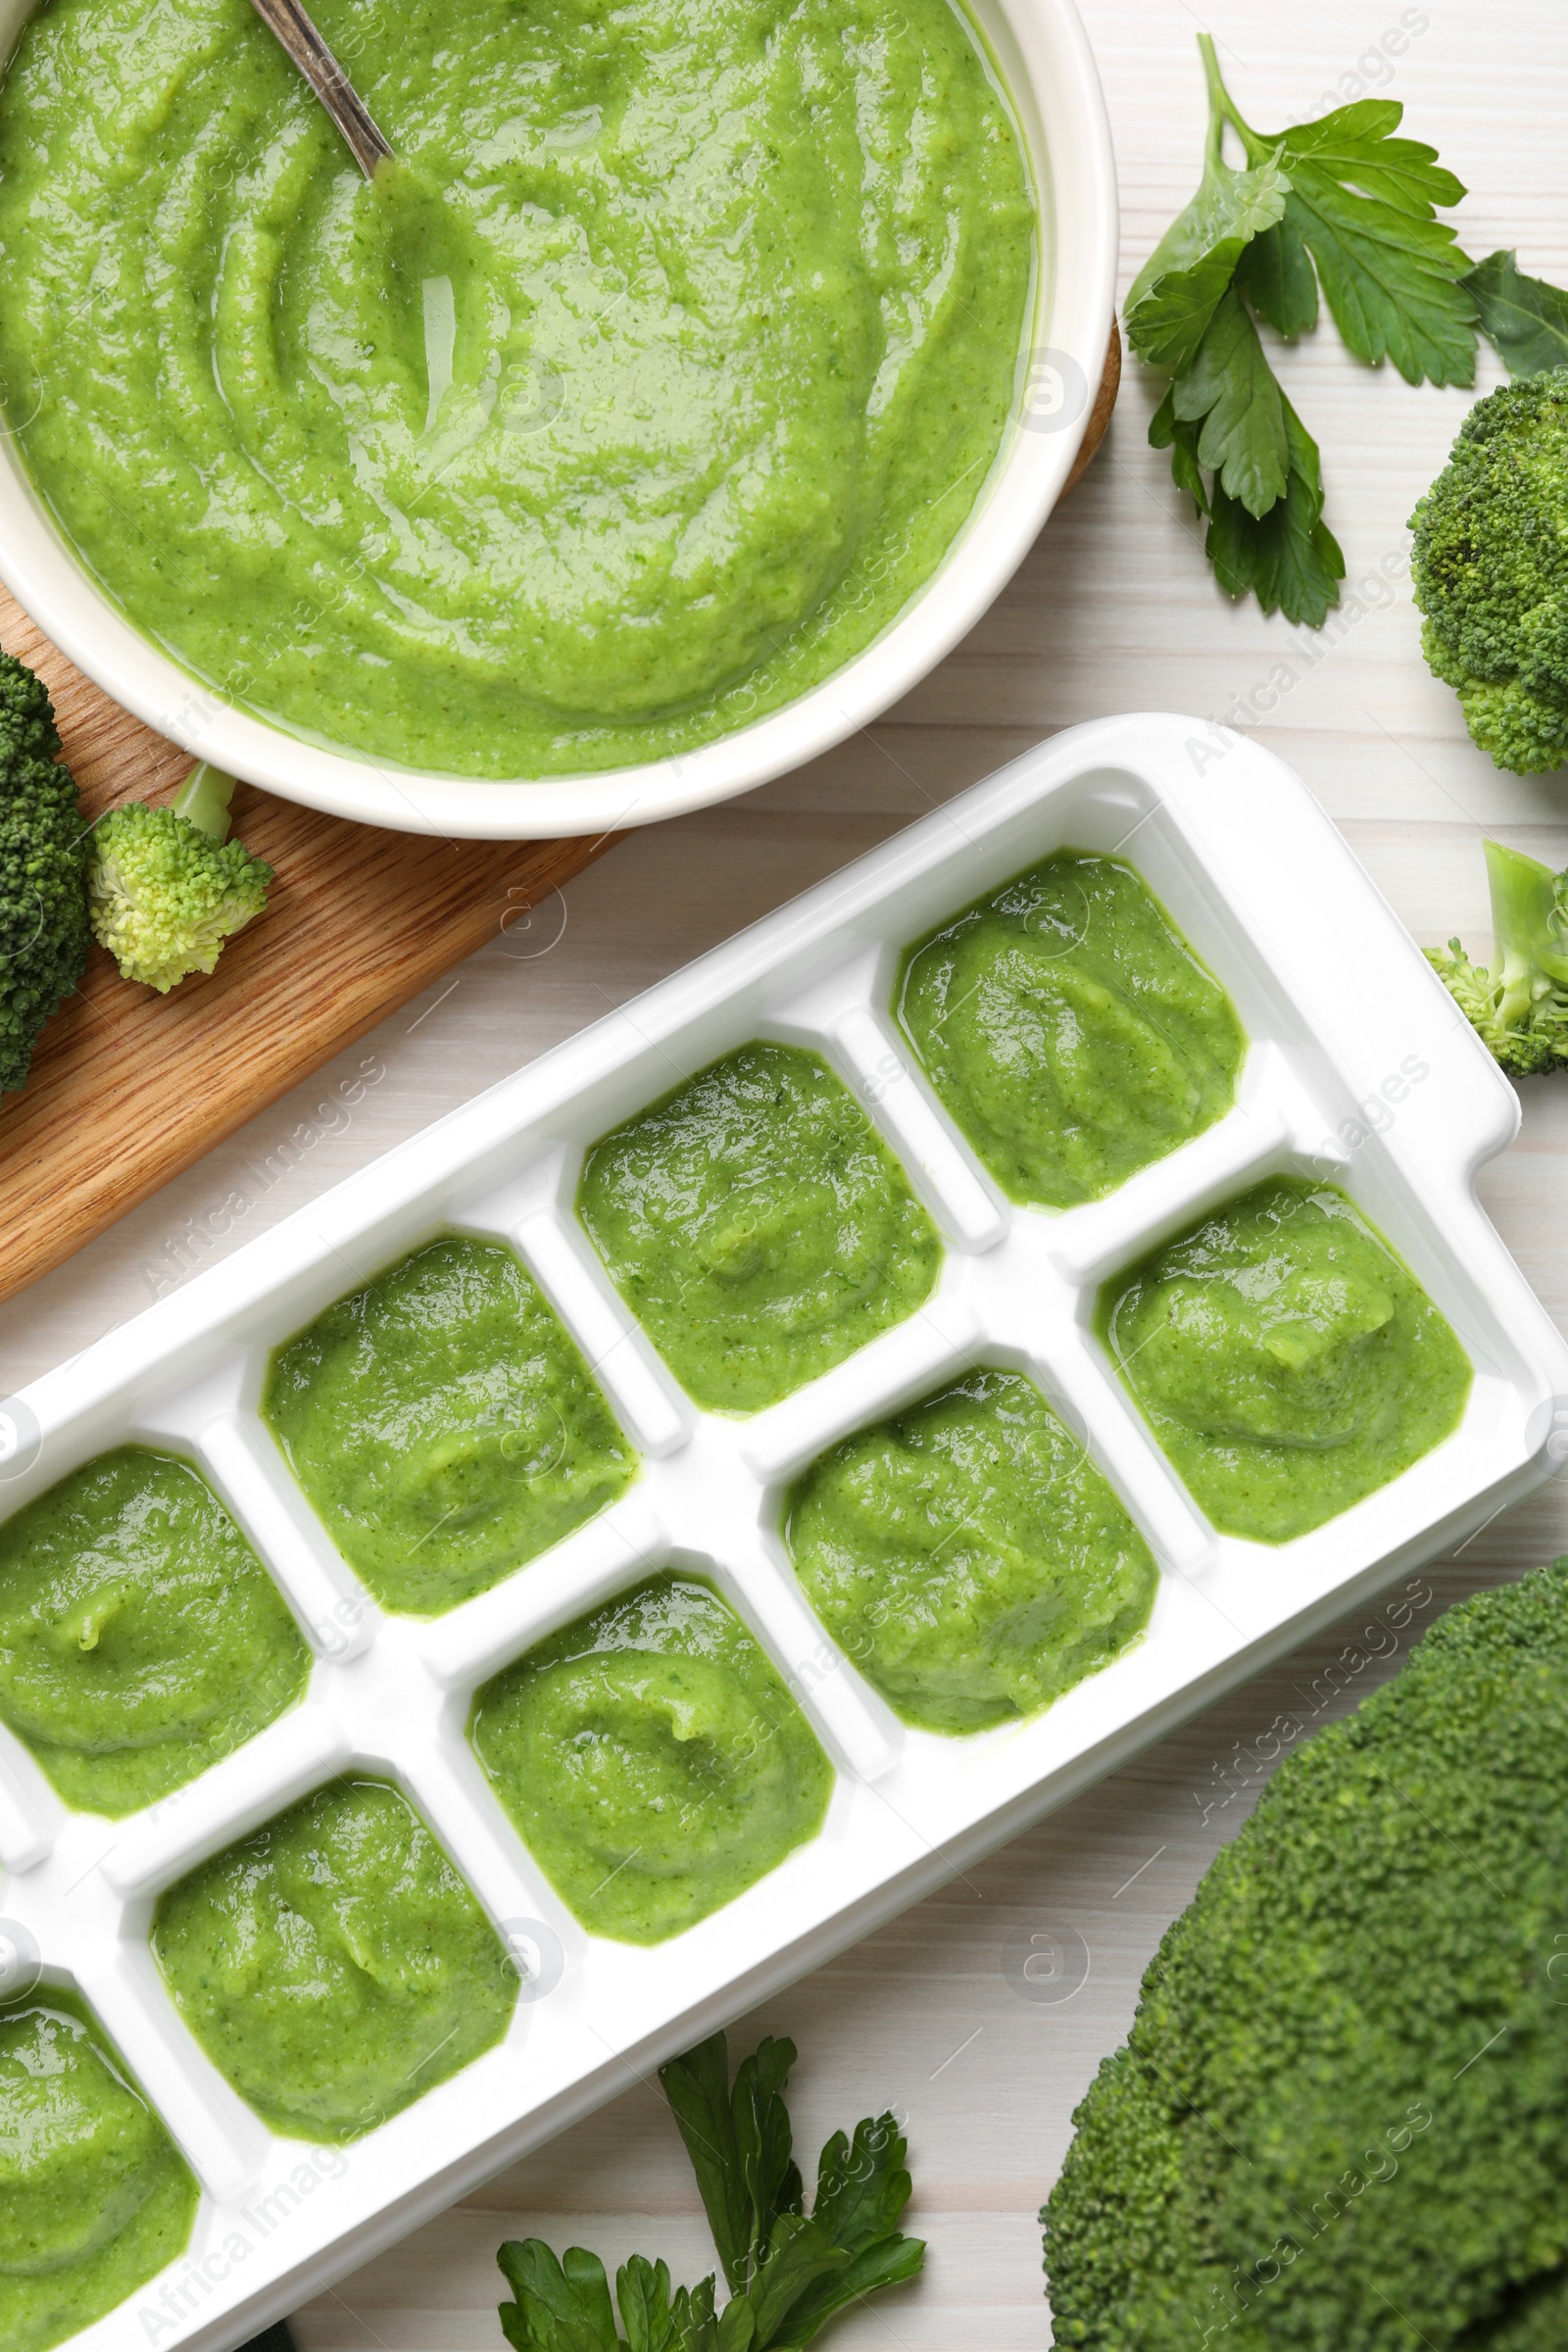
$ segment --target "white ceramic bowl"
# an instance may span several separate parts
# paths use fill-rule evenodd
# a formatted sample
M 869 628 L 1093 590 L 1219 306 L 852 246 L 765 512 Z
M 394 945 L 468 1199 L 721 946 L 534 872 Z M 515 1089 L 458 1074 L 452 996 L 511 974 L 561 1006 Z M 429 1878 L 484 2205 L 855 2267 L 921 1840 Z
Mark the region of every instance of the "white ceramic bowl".
M 27 482 L 9 438 L 0 432 L 0 576 L 49 638 L 117 702 L 193 754 L 287 799 L 371 825 L 433 835 L 503 839 L 592 834 L 655 821 L 733 797 L 811 759 L 867 724 L 923 677 L 970 628 L 1012 575 L 1061 493 L 1087 424 L 1113 319 L 1118 207 L 1109 129 L 1093 55 L 1072 0 L 971 0 L 972 13 L 998 62 L 1023 129 L 1040 205 L 1041 277 L 1032 356 L 1021 369 L 1014 422 L 987 488 L 936 573 L 882 635 L 826 681 L 764 718 L 682 758 L 567 777 L 486 782 L 398 767 L 310 744 L 228 704 L 131 627 L 70 552 Z M 0 54 L 9 57 L 35 0 L 0 0 Z

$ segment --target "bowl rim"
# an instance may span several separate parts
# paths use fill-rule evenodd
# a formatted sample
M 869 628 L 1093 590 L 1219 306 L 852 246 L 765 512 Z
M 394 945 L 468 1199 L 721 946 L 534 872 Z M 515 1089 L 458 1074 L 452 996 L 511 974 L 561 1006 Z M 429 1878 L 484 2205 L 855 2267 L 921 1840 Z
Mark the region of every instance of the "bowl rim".
M 1114 158 L 1102 88 L 1075 0 L 977 0 L 968 10 L 1001 66 L 1031 152 L 1044 260 L 1032 349 L 1025 357 L 1009 433 L 975 506 L 935 570 L 882 632 L 824 680 L 777 710 L 693 752 L 651 762 L 551 778 L 485 781 L 389 765 L 299 737 L 229 703 L 132 625 L 63 538 L 21 466 L 9 433 L 0 429 L 0 578 L 47 638 L 114 701 L 189 753 L 287 800 L 371 826 L 455 839 L 536 839 L 606 835 L 703 808 L 752 790 L 830 750 L 871 722 L 922 680 L 979 619 L 1014 573 L 1062 492 L 1088 424 L 1114 318 L 1118 214 Z M 1021 415 L 1030 363 L 1065 357 L 1078 401 L 1071 415 L 1035 420 Z M 0 54 L 9 57 L 36 0 L 0 0 Z

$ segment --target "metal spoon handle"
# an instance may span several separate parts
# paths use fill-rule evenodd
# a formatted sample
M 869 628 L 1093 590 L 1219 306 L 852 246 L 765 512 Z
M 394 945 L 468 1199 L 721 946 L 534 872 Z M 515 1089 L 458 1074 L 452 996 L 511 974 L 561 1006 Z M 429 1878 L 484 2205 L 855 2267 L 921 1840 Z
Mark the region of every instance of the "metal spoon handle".
M 299 0 L 252 0 L 256 10 L 315 90 L 368 179 L 373 178 L 377 166 L 391 157 L 393 151 L 353 87 L 345 72 Z

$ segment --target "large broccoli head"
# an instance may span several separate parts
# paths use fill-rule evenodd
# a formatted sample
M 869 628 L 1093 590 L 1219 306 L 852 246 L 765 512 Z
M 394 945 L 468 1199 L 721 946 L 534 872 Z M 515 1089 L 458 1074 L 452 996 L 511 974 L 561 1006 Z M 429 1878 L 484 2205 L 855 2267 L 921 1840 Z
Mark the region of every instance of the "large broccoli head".
M 85 830 L 71 773 L 58 760 L 61 745 L 50 698 L 43 684 L 17 659 L 0 653 L 0 1094 L 25 1084 L 38 1033 L 82 979 L 91 938 L 87 909 Z
M 1568 1559 L 1449 1612 L 1392 1684 L 1281 1766 L 1251 1822 L 1218 1858 L 1149 1970 L 1128 2046 L 1106 2061 L 1076 2117 L 1077 2134 L 1045 2217 L 1056 2345 L 1105 2352 L 1554 2352 L 1568 2339 Z
M 1477 404 L 1462 426 L 1446 467 L 1412 515 L 1414 596 L 1425 616 L 1423 645 L 1431 668 L 1457 691 L 1471 734 L 1500 766 L 1524 773 L 1547 771 L 1568 761 L 1568 367 L 1501 387 Z

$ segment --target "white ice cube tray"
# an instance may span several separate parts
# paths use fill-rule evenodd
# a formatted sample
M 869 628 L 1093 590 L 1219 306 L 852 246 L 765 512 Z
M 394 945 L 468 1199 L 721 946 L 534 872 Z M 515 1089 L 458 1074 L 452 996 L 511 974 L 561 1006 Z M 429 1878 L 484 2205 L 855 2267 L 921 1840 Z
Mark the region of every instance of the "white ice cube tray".
M 1084 726 L 1054 739 L 399 1149 L 24 1393 L 11 1417 L 42 1436 L 36 1458 L 0 1491 L 12 1510 L 107 1446 L 142 1440 L 196 1462 L 270 1566 L 317 1653 L 306 1701 L 177 1795 L 122 1824 L 66 1811 L 18 1740 L 0 1730 L 0 1913 L 91 2003 L 187 2156 L 204 2193 L 189 2254 L 74 2342 L 95 2352 L 180 2346 L 225 2352 L 676 2051 L 860 1936 L 1394 1576 L 1463 1538 L 1550 1475 L 1554 1401 L 1568 1396 L 1568 1352 L 1474 1199 L 1474 1171 L 1517 1131 L 1516 1098 L 1311 796 L 1281 762 L 1198 721 L 1152 715 Z M 784 1487 L 821 1448 L 986 1360 L 1026 1368 L 1085 1443 L 1152 1544 L 1161 1575 L 1147 1639 L 1036 1720 L 956 1741 L 905 1729 L 825 1636 L 792 1577 L 777 1525 Z M 256 1408 L 270 1349 L 417 1244 L 452 1228 L 510 1241 L 572 1332 L 644 1457 L 640 1477 L 613 1507 L 500 1586 L 432 1622 L 386 1615 L 364 1593 L 292 1479 Z M 273 2137 L 195 2045 L 163 1986 L 147 1944 L 157 1895 L 191 1868 L 350 1765 L 394 1779 L 430 1822 L 499 1928 L 543 1961 L 503 2044 L 345 2152 Z M 1340 1183 L 1401 1254 L 1464 1341 L 1477 1375 L 1461 1426 L 1421 1463 L 1325 1527 L 1278 1549 L 1215 1536 L 1153 1445 L 1093 1336 L 1094 1298 L 1103 1278 L 1258 1180 L 1294 1170 Z M 573 1215 L 584 1147 L 704 1064 L 758 1036 L 813 1047 L 839 1071 L 902 1161 L 947 1243 L 940 1282 L 920 1311 L 784 1402 L 747 1419 L 698 1412 L 621 1305 Z M 712 1578 L 787 1677 L 838 1771 L 822 1835 L 724 1910 L 651 1951 L 588 1936 L 553 1890 L 507 1821 L 465 1739 L 474 1687 L 544 1635 L 667 1563 Z M 914 1068 L 889 1009 L 902 950 L 977 896 L 1061 847 L 1128 858 L 1232 995 L 1250 1041 L 1236 1106 L 1226 1118 L 1098 1203 L 1052 1215 L 1005 1202 Z

